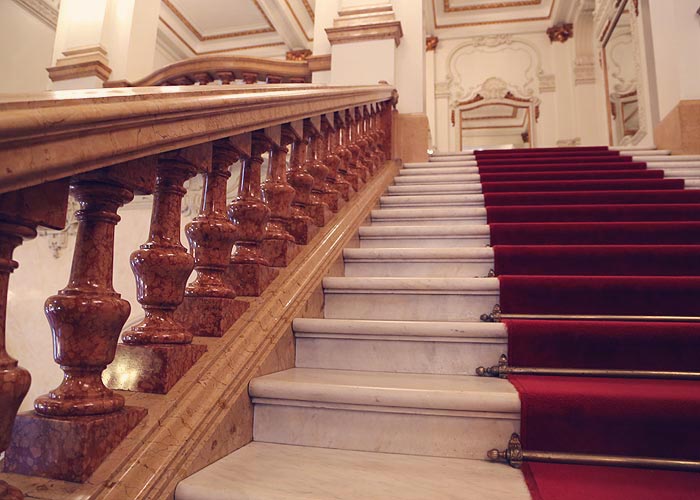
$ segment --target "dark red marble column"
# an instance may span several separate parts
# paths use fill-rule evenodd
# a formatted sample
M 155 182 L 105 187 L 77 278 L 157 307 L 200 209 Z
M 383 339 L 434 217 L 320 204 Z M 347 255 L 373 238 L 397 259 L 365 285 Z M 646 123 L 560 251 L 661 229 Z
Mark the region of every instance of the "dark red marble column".
M 374 175 L 377 171 L 377 167 L 374 162 L 369 149 L 369 142 L 367 137 L 365 128 L 366 122 L 366 117 L 364 107 L 356 108 L 356 130 L 357 134 L 356 138 L 356 142 L 360 149 L 360 157 L 364 165 L 369 169 L 370 175 Z
M 314 179 L 304 168 L 304 164 L 306 157 L 306 142 L 303 137 L 303 121 L 287 124 L 283 129 L 283 134 L 289 138 L 291 146 L 290 162 L 287 171 L 288 182 L 295 191 L 288 230 L 294 237 L 297 244 L 306 245 L 319 230 L 312 217 L 314 204 L 318 204 L 318 200 L 310 193 L 313 187 Z
M 5 194 L 0 194 L 0 452 L 4 452 L 10 444 L 11 434 L 17 411 L 30 386 L 31 378 L 29 372 L 19 366 L 17 361 L 9 355 L 6 349 L 6 318 L 7 298 L 10 274 L 20 265 L 12 257 L 15 249 L 25 239 L 30 239 L 36 237 L 36 225 L 41 224 L 56 228 L 64 227 L 69 183 L 64 180 Z M 22 492 L 4 481 L 0 481 L 0 498 L 12 500 L 24 498 Z
M 380 103 L 376 103 L 372 112 L 370 124 L 374 150 L 378 157 L 381 165 L 383 166 L 387 158 L 382 146 L 383 141 L 382 139 L 383 135 L 381 130 L 379 121 L 380 113 Z
M 282 127 L 278 126 L 266 131 L 269 141 L 269 160 L 267 177 L 262 186 L 263 198 L 270 210 L 270 217 L 267 224 L 262 244 L 263 256 L 275 267 L 286 267 L 298 252 L 298 247 L 295 243 L 295 239 L 288 230 L 291 214 L 291 207 L 295 194 L 294 189 L 288 184 L 286 170 L 287 147 L 293 139 L 286 134 L 282 134 Z
M 332 113 L 322 118 L 322 132 L 324 137 L 325 149 L 323 157 L 323 161 L 329 171 L 326 179 L 329 184 L 343 197 L 337 200 L 339 204 L 349 200 L 352 187 L 340 174 L 339 169 L 342 162 L 340 157 L 337 153 L 337 141 L 338 131 L 337 131 L 334 113 Z
M 238 235 L 227 273 L 227 279 L 239 295 L 248 296 L 259 296 L 274 279 L 278 273 L 262 255 L 261 244 L 265 234 L 265 228 L 270 216 L 270 210 L 262 200 L 260 180 L 261 176 L 262 155 L 269 146 L 268 141 L 262 139 L 257 135 L 253 138 L 250 134 L 246 134 L 245 144 L 239 143 L 238 150 L 242 160 L 241 172 L 238 196 L 228 207 L 228 217 L 238 228 Z
M 236 226 L 226 216 L 227 205 L 226 198 L 227 182 L 231 175 L 230 166 L 238 161 L 239 155 L 227 140 L 213 142 L 212 170 L 204 174 L 204 185 L 202 202 L 199 214 L 186 226 L 185 231 L 194 260 L 195 280 L 187 286 L 183 303 L 176 309 L 175 319 L 183 324 L 194 336 L 222 337 L 248 307 L 248 302 L 235 300 L 236 292 L 224 278 L 229 265 L 232 249 L 238 233 Z

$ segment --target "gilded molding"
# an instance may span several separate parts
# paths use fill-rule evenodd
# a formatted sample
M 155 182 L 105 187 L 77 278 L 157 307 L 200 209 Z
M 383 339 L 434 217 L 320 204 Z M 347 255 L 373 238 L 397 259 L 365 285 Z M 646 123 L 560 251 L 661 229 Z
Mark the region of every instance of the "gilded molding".
M 200 42 L 255 35 L 267 33 L 271 33 L 276 31 L 271 22 L 259 4 L 257 0 L 251 0 L 254 4 L 265 20 L 268 26 L 266 28 L 262 28 L 212 35 L 204 35 L 198 31 L 180 10 L 178 10 L 170 0 L 162 0 L 163 4 L 167 7 Z
M 562 23 L 551 27 L 546 30 L 546 33 L 550 40 L 550 44 L 556 41 L 559 42 L 564 43 L 574 36 L 573 27 L 573 23 Z
M 291 50 L 286 52 L 285 57 L 286 61 L 304 61 L 308 59 L 312 55 L 312 51 L 308 49 L 302 49 L 298 50 Z
M 436 36 L 427 36 L 425 41 L 426 45 L 426 49 L 425 47 L 426 52 L 431 51 L 435 51 L 437 47 L 439 42 L 439 38 Z
M 548 15 L 544 17 L 539 17 L 519 18 L 500 20 L 487 21 L 467 22 L 448 24 L 439 25 L 437 19 L 437 11 L 435 3 L 435 0 L 432 0 L 434 27 L 436 29 L 443 29 L 463 27 L 480 26 L 505 24 L 525 22 L 546 21 L 550 20 L 554 10 L 555 4 L 557 0 L 552 0 L 552 1 Z
M 475 11 L 493 9 L 497 9 L 514 7 L 533 6 L 542 4 L 542 0 L 517 0 L 501 2 L 482 3 L 470 5 L 466 5 L 454 7 L 450 5 L 451 0 L 443 0 L 443 12 L 454 12 Z

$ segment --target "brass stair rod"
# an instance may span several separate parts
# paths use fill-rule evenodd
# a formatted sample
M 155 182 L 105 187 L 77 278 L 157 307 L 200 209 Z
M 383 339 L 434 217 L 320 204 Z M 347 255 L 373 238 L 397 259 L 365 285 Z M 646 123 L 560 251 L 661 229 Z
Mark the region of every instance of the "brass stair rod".
M 668 371 L 646 370 L 589 369 L 585 368 L 553 368 L 531 367 L 515 367 L 507 365 L 507 357 L 503 354 L 499 359 L 499 364 L 489 367 L 485 367 L 481 366 L 476 369 L 476 374 L 480 376 L 487 376 L 505 378 L 509 375 L 537 375 L 560 376 L 576 376 L 622 378 L 661 379 L 700 380 L 700 372 Z
M 502 313 L 498 303 L 493 309 L 492 313 L 488 314 L 482 314 L 480 318 L 482 322 L 500 322 L 505 319 L 564 320 L 595 320 L 618 321 L 646 321 L 669 322 L 700 322 L 700 316 L 662 316 L 640 315 L 607 315 L 593 314 L 589 315 L 579 314 L 550 314 L 538 313 L 534 314 L 518 313 Z
M 487 454 L 488 459 L 495 462 L 505 462 L 515 468 L 520 468 L 523 462 L 557 463 L 583 465 L 597 465 L 623 467 L 630 467 L 695 472 L 700 471 L 700 461 L 659 458 L 576 453 L 535 451 L 524 450 L 518 434 L 514 433 L 510 438 L 507 449 L 500 451 L 496 449 L 490 450 Z

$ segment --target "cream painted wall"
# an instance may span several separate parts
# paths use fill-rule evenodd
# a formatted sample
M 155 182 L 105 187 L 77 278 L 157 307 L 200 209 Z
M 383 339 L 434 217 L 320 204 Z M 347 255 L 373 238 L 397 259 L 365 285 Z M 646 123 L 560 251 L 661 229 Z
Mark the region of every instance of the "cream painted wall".
M 515 95 L 530 96 L 541 101 L 539 121 L 535 125 L 535 145 L 540 146 L 555 146 L 559 142 L 579 140 L 581 144 L 601 144 L 606 142 L 605 127 L 604 101 L 600 78 L 596 83 L 577 84 L 574 77 L 574 61 L 576 57 L 576 48 L 572 40 L 562 43 L 551 43 L 545 33 L 539 32 L 522 33 L 446 39 L 440 41 L 435 53 L 435 111 L 431 120 L 434 124 L 434 141 L 439 150 L 453 150 L 458 148 L 458 122 L 453 128 L 450 122 L 450 116 L 453 105 L 473 97 L 484 82 L 493 76 L 506 81 Z
M 393 39 L 384 39 L 382 40 L 372 40 L 353 43 L 337 44 L 332 46 L 331 73 L 331 83 L 342 85 L 370 85 L 377 84 L 379 80 L 384 80 L 393 85 L 396 81 L 396 58 L 395 43 Z
M 426 97 L 424 72 L 426 67 L 425 44 L 425 33 L 423 15 L 422 0 L 401 0 L 393 2 L 396 17 L 401 23 L 403 34 L 400 44 L 397 49 L 396 72 L 396 85 L 400 95 L 398 110 L 403 113 L 425 113 L 426 109 L 425 102 Z
M 697 0 L 649 0 L 649 12 L 654 61 L 656 71 L 655 80 L 658 99 L 659 118 L 663 119 L 682 99 L 700 99 L 700 34 L 700 17 L 695 13 L 699 6 Z
M 1 0 L 0 5 L 0 46 L 4 47 L 0 52 L 0 72 L 3 76 L 0 80 L 0 92 L 36 92 L 46 90 L 49 83 L 48 73 L 45 69 L 51 65 L 51 61 L 55 31 L 51 28 L 11 0 Z

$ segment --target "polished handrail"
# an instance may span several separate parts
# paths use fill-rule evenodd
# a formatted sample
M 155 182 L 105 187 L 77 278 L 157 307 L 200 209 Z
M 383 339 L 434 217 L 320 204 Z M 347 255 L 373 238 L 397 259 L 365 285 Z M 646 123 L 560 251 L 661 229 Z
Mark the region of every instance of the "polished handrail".
M 0 193 L 11 191 L 163 152 L 207 142 L 307 117 L 391 99 L 397 93 L 390 85 L 358 86 L 278 85 L 228 85 L 205 87 L 177 87 L 110 89 L 49 92 L 16 96 L 0 96 Z

